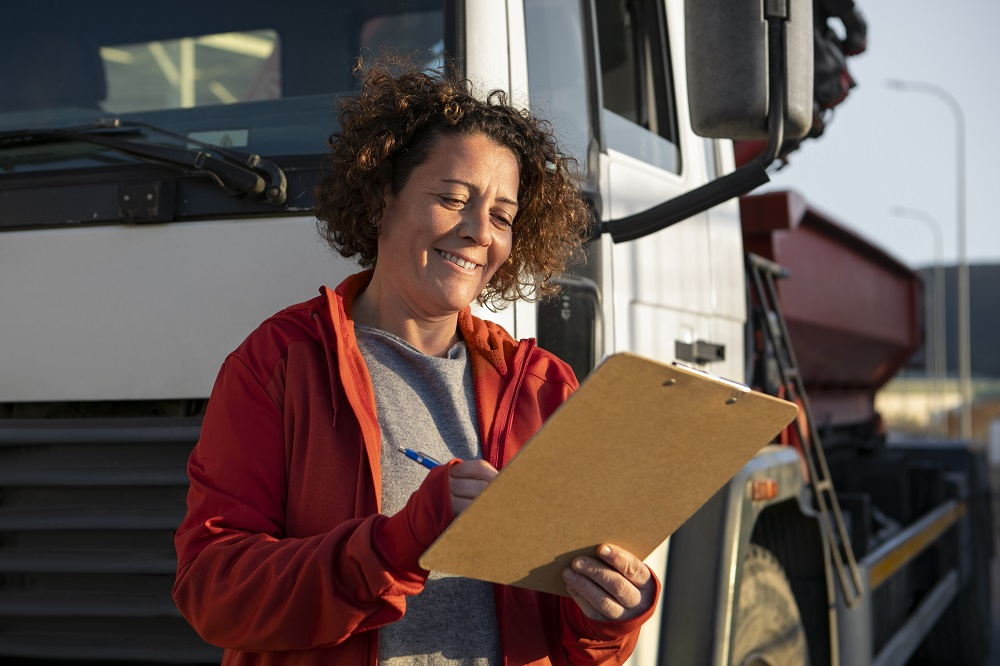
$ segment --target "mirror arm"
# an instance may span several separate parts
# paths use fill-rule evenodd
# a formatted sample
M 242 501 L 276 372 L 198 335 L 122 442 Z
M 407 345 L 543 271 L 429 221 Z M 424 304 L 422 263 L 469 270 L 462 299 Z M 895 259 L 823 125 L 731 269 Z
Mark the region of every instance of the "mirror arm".
M 621 219 L 601 222 L 598 226 L 598 233 L 609 233 L 615 243 L 631 241 L 666 228 L 733 198 L 749 192 L 770 180 L 766 168 L 777 158 L 784 139 L 784 132 L 787 74 L 785 59 L 786 41 L 787 2 L 783 0 L 767 0 L 767 27 L 770 68 L 769 75 L 768 143 L 763 153 L 747 164 L 724 176 L 645 211 Z

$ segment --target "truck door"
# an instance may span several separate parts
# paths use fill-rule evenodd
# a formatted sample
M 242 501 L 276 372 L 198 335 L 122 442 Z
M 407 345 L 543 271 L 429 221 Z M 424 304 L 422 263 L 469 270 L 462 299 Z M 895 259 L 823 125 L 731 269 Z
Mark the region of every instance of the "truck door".
M 641 0 L 599 0 L 593 3 L 568 0 L 525 0 L 529 87 L 533 110 L 553 120 L 562 141 L 583 166 L 585 188 L 602 220 L 614 225 L 614 221 L 648 209 L 732 169 L 732 159 L 718 144 L 698 138 L 690 132 L 685 99 L 682 4 Z M 712 363 L 711 370 L 740 380 L 742 376 L 744 306 L 741 238 L 735 204 L 731 202 L 645 238 L 615 246 L 606 235 L 591 245 L 591 265 L 583 271 L 595 279 L 603 302 L 602 353 L 629 350 L 666 361 L 677 359 L 698 364 Z

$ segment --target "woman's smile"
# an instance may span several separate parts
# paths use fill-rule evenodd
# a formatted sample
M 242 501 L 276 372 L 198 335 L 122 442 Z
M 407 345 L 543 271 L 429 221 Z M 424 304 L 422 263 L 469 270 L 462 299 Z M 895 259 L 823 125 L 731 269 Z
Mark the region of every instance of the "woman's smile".
M 469 270 L 473 270 L 481 267 L 481 265 L 454 255 L 443 250 L 436 250 L 446 260 L 462 268 Z

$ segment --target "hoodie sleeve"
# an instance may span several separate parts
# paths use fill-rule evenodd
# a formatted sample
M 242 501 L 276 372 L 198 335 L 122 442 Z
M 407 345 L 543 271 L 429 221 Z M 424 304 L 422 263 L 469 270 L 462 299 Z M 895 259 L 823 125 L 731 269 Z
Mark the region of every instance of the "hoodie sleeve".
M 422 591 L 427 575 L 416 560 L 453 518 L 448 487 L 448 464 L 431 471 L 402 511 L 393 516 L 373 515 L 346 521 L 325 533 L 303 538 L 284 538 L 286 494 L 285 429 L 283 414 L 239 359 L 231 355 L 223 366 L 210 399 L 200 439 L 189 460 L 188 511 L 175 536 L 179 567 L 172 595 L 179 610 L 205 640 L 219 646 L 250 651 L 295 650 L 336 645 L 356 633 L 399 619 L 405 611 L 406 597 Z
M 657 587 L 653 605 L 644 614 L 625 621 L 596 621 L 586 617 L 575 602 L 567 597 L 560 597 L 560 613 L 562 620 L 561 639 L 570 664 L 577 666 L 618 665 L 624 663 L 632 653 L 636 645 L 641 627 L 654 613 L 660 590 L 660 584 L 654 573 Z

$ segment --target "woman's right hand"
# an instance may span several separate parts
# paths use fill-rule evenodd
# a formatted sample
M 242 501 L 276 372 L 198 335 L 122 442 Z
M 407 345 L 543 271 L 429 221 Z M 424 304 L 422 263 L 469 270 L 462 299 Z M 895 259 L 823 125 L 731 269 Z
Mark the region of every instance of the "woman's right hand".
M 452 466 L 449 471 L 449 487 L 454 515 L 458 516 L 483 490 L 499 473 L 491 464 L 483 460 L 467 460 Z

